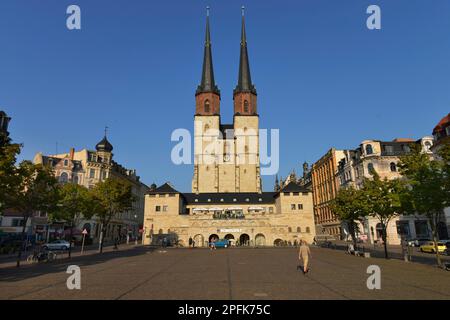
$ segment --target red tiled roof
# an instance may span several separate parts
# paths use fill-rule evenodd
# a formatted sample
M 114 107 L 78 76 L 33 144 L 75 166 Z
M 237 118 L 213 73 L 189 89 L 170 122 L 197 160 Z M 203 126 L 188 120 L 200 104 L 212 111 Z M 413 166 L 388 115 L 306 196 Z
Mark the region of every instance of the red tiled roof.
M 449 113 L 440 120 L 440 121 L 433 130 L 433 134 L 437 132 L 435 131 L 439 131 L 448 124 L 450 123 L 450 113 Z

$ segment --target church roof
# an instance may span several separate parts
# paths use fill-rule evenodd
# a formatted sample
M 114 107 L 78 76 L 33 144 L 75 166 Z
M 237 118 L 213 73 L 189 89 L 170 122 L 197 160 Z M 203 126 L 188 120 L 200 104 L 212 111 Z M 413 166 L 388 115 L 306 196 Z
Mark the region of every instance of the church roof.
M 165 183 L 157 188 L 148 192 L 149 194 L 164 193 L 180 193 L 180 192 L 174 189 L 170 184 L 166 182 L 167 183 Z
M 242 12 L 242 22 L 241 33 L 240 54 L 239 73 L 238 80 L 238 84 L 234 90 L 234 94 L 244 92 L 250 92 L 256 95 L 256 89 L 252 83 L 249 62 L 247 46 L 246 38 L 245 23 L 244 12 Z
M 211 44 L 210 30 L 209 21 L 209 8 L 206 20 L 206 29 L 205 38 L 204 55 L 203 62 L 202 77 L 201 82 L 196 91 L 196 94 L 211 92 L 220 95 L 220 91 L 215 83 L 213 67 L 212 55 Z
M 292 181 L 289 183 L 280 190 L 280 192 L 309 192 L 309 190 L 307 188 L 303 187 Z

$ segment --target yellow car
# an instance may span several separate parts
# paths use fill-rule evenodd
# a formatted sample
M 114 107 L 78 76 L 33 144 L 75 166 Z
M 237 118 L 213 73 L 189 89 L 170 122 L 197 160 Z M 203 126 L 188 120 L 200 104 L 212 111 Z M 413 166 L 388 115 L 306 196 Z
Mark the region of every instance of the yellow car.
M 435 243 L 433 242 L 428 242 L 420 246 L 420 251 L 423 252 L 435 253 Z M 439 253 L 443 253 L 446 251 L 446 247 L 444 243 L 438 242 L 437 245 Z

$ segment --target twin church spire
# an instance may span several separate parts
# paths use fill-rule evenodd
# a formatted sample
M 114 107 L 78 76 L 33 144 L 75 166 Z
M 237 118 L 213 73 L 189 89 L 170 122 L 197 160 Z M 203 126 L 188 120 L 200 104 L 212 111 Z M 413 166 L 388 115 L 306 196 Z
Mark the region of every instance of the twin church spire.
M 196 113 L 208 115 L 215 114 L 219 114 L 219 109 L 220 91 L 215 83 L 213 67 L 209 17 L 209 7 L 207 7 L 206 26 L 205 42 L 203 64 L 201 82 L 196 91 L 196 98 L 197 102 Z M 233 92 L 235 114 L 247 114 L 252 115 L 256 114 L 256 90 L 251 80 L 250 68 L 247 47 L 245 24 L 244 7 L 242 7 L 242 20 L 240 50 L 240 57 L 238 77 L 238 82 L 236 87 Z M 211 97 L 205 97 L 206 94 Z M 203 98 L 198 96 L 204 96 Z M 217 101 L 211 101 L 211 99 Z

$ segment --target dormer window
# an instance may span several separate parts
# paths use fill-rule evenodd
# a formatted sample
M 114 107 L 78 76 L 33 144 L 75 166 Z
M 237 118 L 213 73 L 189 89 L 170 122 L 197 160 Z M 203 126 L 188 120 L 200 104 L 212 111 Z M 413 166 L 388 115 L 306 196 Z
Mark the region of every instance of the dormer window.
M 373 148 L 371 144 L 367 144 L 369 145 L 366 145 L 366 155 L 374 154 L 373 153 Z
M 209 113 L 210 111 L 210 104 L 209 100 L 206 100 L 204 104 L 204 109 L 205 113 Z
M 396 172 L 397 171 L 396 164 L 393 162 L 390 163 L 390 168 L 391 172 Z
M 68 166 L 68 160 L 66 160 L 68 159 L 64 160 L 64 166 Z
M 244 113 L 248 113 L 249 109 L 249 104 L 247 100 L 244 100 Z

